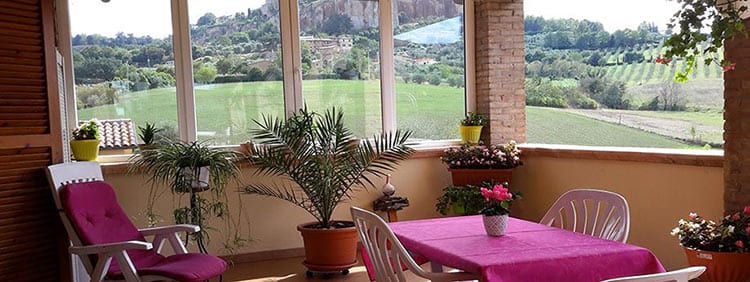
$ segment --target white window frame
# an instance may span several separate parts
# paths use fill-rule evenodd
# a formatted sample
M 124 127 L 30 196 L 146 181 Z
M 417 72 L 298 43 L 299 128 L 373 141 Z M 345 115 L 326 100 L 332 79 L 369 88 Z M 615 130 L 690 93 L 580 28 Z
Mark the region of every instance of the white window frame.
M 171 4 L 171 11 L 175 64 L 176 94 L 179 135 L 183 141 L 197 141 L 197 124 L 193 77 L 192 45 L 191 44 L 188 0 L 169 0 Z M 279 10 L 282 56 L 283 84 L 285 112 L 289 114 L 303 107 L 302 83 L 299 29 L 298 0 L 279 0 Z M 396 130 L 396 111 L 394 61 L 393 17 L 392 10 L 393 0 L 366 0 L 379 2 L 380 58 L 382 127 L 384 132 Z M 72 44 L 70 28 L 69 0 L 56 0 L 58 22 L 59 48 L 65 60 L 66 92 L 69 101 L 74 101 L 66 106 L 71 129 L 77 126 L 77 117 L 72 56 Z M 475 111 L 475 67 L 474 0 L 466 0 L 464 4 L 464 43 L 465 111 Z M 455 140 L 438 140 L 426 142 L 432 145 L 457 143 Z

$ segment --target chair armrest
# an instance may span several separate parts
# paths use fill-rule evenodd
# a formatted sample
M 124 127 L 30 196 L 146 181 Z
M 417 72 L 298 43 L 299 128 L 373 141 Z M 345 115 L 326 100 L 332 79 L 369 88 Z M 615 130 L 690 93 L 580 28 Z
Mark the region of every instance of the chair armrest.
M 139 241 L 124 241 L 126 242 L 121 242 L 101 244 L 82 246 L 72 246 L 69 248 L 70 252 L 78 255 L 97 254 L 108 253 L 126 250 L 131 250 L 135 249 L 144 250 L 149 250 L 153 247 L 151 243 Z
M 144 236 L 149 236 L 169 234 L 173 233 L 182 232 L 187 232 L 192 233 L 200 231 L 200 227 L 196 225 L 184 224 L 177 225 L 163 226 L 156 227 L 139 229 L 139 232 Z

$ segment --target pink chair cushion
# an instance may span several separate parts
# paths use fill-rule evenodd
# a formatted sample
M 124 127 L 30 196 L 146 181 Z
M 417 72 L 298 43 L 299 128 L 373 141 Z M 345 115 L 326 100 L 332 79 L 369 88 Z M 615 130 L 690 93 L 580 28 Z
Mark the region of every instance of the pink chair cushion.
M 77 231 L 79 237 L 84 245 L 88 245 L 129 241 L 146 241 L 124 212 L 118 203 L 114 191 L 108 183 L 100 181 L 69 184 L 61 190 L 60 195 L 64 210 Z M 172 278 L 179 281 L 199 281 L 218 276 L 226 270 L 226 262 L 213 256 L 202 254 L 184 254 L 165 257 L 151 250 L 129 250 L 127 252 L 139 275 L 160 275 Z M 106 275 L 115 279 L 122 278 L 122 271 L 114 259 Z

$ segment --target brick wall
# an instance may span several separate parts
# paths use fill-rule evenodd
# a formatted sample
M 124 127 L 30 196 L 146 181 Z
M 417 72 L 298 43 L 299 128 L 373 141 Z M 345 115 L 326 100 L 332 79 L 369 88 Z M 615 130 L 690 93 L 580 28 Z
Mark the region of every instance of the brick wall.
M 489 126 L 484 127 L 482 139 L 485 143 L 503 143 L 512 139 L 520 143 L 525 142 L 525 130 L 524 47 L 523 0 L 477 0 L 475 4 L 476 64 L 476 111 L 489 117 Z
M 728 59 L 736 64 L 736 70 L 724 73 L 725 89 L 724 93 L 725 103 L 724 107 L 725 111 L 724 116 L 725 121 L 724 130 L 725 150 L 724 167 L 724 193 L 725 211 L 737 211 L 750 204 L 750 38 L 740 37 L 725 42 L 725 55 Z M 745 25 L 750 25 L 750 20 L 746 20 Z

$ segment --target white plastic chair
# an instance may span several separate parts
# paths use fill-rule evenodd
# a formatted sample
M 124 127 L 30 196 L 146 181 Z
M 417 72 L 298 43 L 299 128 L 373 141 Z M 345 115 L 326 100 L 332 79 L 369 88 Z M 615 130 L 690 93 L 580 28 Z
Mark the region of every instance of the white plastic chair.
M 199 232 L 199 226 L 184 224 L 141 229 L 137 230 L 144 236 L 154 236 L 152 242 L 131 241 L 92 245 L 84 244 L 70 218 L 66 215 L 64 206 L 61 200 L 60 192 L 67 184 L 100 181 L 104 181 L 99 163 L 93 162 L 75 162 L 73 163 L 65 163 L 48 166 L 47 174 L 56 207 L 72 244 L 68 251 L 73 259 L 80 259 L 86 272 L 92 281 L 108 281 L 106 276 L 113 259 L 120 265 L 125 281 L 171 281 L 175 279 L 160 275 L 139 275 L 137 268 L 129 258 L 128 250 L 152 250 L 159 254 L 166 242 L 169 242 L 175 254 L 186 254 L 187 250 L 179 236 L 179 232 Z M 77 281 L 87 280 L 88 277 L 81 277 L 82 273 L 75 273 L 73 278 Z
M 630 221 L 628 204 L 624 197 L 614 192 L 592 189 L 578 189 L 568 191 L 559 197 L 539 222 L 543 224 L 590 235 L 601 238 L 626 243 L 629 233 Z
M 351 214 L 361 241 L 369 255 L 377 281 L 382 282 L 407 281 L 402 264 L 418 276 L 434 281 L 445 281 L 476 280 L 480 279 L 476 275 L 464 272 L 428 272 L 422 269 L 413 259 L 397 238 L 384 220 L 375 214 L 366 210 L 356 207 L 350 207 Z
M 601 282 L 669 282 L 673 281 L 678 282 L 687 282 L 698 277 L 706 270 L 706 266 L 695 266 L 662 273 L 642 275 L 617 278 L 609 279 Z

